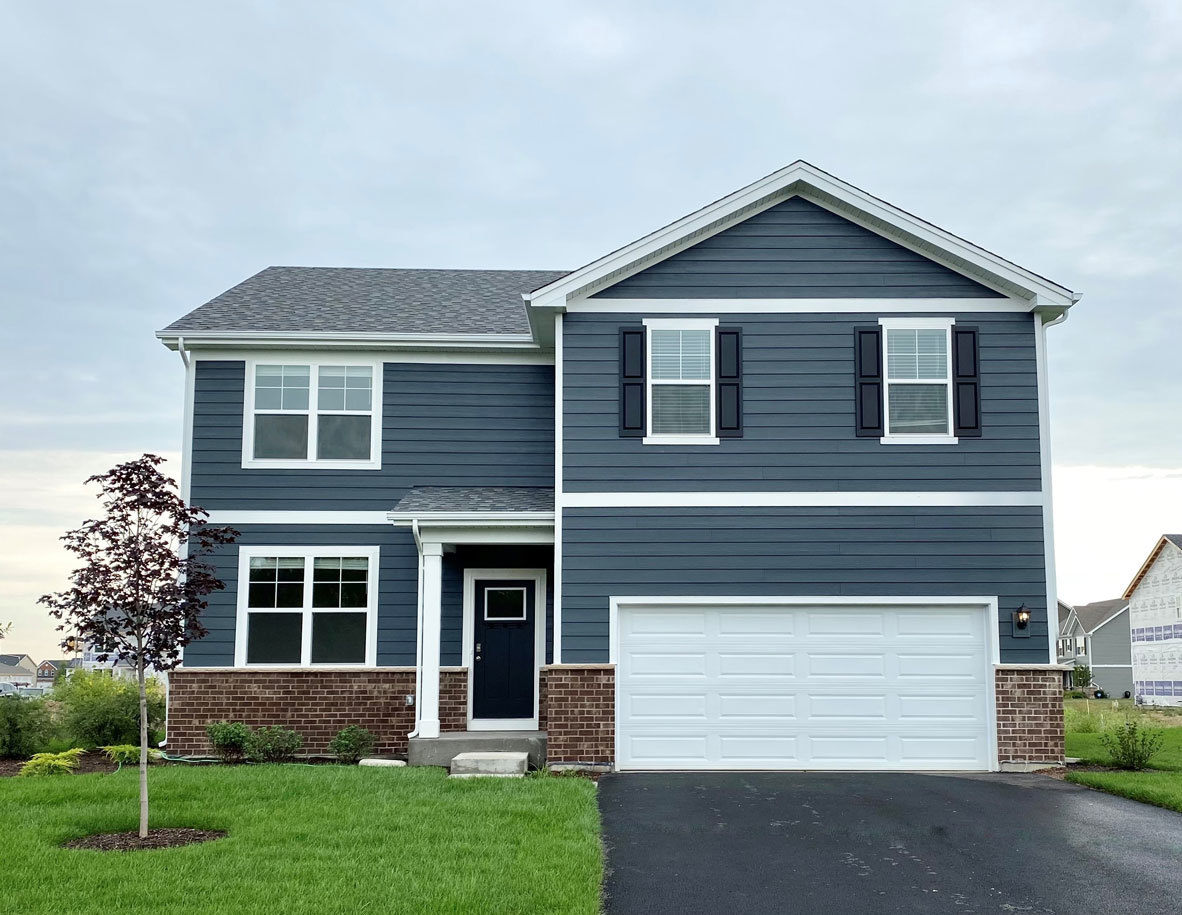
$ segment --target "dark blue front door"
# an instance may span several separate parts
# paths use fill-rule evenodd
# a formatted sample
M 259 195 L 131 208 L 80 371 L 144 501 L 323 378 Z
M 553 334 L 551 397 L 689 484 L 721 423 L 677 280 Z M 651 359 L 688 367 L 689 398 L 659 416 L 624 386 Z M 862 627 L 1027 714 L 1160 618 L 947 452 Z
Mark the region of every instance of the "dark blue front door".
M 473 718 L 478 719 L 529 719 L 534 717 L 535 639 L 535 589 L 533 580 L 476 580 L 475 585 L 473 675 Z

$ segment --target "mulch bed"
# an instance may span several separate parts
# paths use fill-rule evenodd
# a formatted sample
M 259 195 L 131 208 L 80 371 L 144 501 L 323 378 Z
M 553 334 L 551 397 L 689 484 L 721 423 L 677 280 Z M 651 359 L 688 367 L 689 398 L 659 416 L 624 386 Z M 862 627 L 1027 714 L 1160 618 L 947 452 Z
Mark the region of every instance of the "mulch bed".
M 1063 780 L 1068 773 L 1075 772 L 1116 772 L 1125 771 L 1113 767 L 1090 764 L 1072 764 L 1065 767 L 1053 767 L 1044 769 L 1036 770 L 1036 774 L 1040 774 L 1058 779 Z
M 88 752 L 80 758 L 78 767 L 73 774 L 108 774 L 116 771 L 117 765 L 100 752 Z M 0 777 L 16 776 L 26 760 L 0 759 Z
M 166 828 L 150 830 L 146 838 L 141 839 L 137 831 L 109 834 L 101 834 L 77 838 L 62 844 L 64 848 L 106 851 L 128 851 L 177 847 L 211 841 L 225 837 L 227 833 L 221 830 L 204 830 L 192 828 Z

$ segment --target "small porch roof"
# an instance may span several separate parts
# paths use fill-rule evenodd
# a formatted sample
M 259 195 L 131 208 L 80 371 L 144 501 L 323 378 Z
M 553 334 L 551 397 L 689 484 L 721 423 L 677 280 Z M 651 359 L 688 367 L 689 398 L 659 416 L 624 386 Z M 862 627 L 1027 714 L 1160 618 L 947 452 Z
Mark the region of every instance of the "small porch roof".
M 411 488 L 387 515 L 390 521 L 403 523 L 418 521 L 427 523 L 445 521 L 496 522 L 539 522 L 552 521 L 554 517 L 554 490 L 546 487 L 469 487 L 422 486 Z

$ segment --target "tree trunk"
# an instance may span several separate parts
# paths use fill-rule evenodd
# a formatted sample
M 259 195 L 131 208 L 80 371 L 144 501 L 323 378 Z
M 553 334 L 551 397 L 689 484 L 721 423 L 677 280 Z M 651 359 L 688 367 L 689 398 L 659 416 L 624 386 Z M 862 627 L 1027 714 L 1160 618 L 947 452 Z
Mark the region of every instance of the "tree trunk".
M 140 796 L 140 809 L 139 832 L 140 838 L 146 838 L 148 834 L 149 804 L 147 771 L 148 761 L 148 714 L 144 662 L 141 656 L 137 661 L 137 668 L 139 692 L 140 726 L 139 792 Z

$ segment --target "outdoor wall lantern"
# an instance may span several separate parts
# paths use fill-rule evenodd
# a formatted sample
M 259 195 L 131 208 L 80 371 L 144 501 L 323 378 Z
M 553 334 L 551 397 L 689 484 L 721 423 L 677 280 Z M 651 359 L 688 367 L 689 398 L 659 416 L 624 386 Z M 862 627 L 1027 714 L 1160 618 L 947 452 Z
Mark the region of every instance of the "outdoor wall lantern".
M 1016 638 L 1021 638 L 1030 637 L 1030 633 L 1029 624 L 1031 616 L 1031 610 L 1023 603 L 1019 608 L 1012 613 L 1012 636 Z

